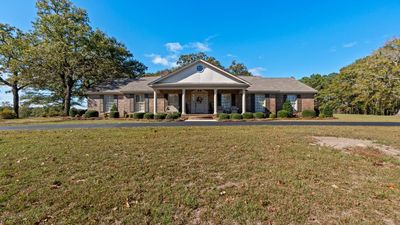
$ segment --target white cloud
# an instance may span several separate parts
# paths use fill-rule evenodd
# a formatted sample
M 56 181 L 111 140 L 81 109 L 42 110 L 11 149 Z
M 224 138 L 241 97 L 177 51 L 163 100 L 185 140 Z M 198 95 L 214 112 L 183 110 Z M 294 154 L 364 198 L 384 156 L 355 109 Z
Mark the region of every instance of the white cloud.
M 204 52 L 211 51 L 211 48 L 210 48 L 208 43 L 206 42 L 193 42 L 195 43 L 191 43 L 190 46 L 195 49 L 199 51 L 200 51 Z
M 358 44 L 358 42 L 350 42 L 345 44 L 342 46 L 345 48 L 351 48 Z
M 183 46 L 178 42 L 169 42 L 171 43 L 166 43 L 165 45 L 168 50 L 172 52 L 177 52 L 182 50 L 183 48 Z
M 237 56 L 233 54 L 229 53 L 225 56 L 232 58 L 237 58 Z
M 176 62 L 177 56 L 175 55 L 174 54 L 163 57 L 163 56 L 156 54 L 149 54 L 145 56 L 151 58 L 152 63 L 157 65 L 161 65 L 167 67 L 175 67 L 177 66 Z
M 257 67 L 249 69 L 249 72 L 253 74 L 253 75 L 260 76 L 262 75 L 262 72 L 266 70 L 264 67 Z

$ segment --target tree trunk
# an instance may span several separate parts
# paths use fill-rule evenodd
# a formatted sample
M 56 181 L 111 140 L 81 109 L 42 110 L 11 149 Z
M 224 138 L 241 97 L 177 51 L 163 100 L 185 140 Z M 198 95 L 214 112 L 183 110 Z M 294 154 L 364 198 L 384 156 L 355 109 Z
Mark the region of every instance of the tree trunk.
M 19 118 L 19 91 L 17 83 L 13 84 L 11 88 L 12 88 L 13 100 L 13 108 L 15 115 L 16 113 L 16 118 Z
M 65 114 L 63 115 L 69 116 L 69 111 L 71 106 L 72 92 L 73 82 L 71 78 L 67 78 L 66 80 L 65 89 L 64 108 L 63 113 Z

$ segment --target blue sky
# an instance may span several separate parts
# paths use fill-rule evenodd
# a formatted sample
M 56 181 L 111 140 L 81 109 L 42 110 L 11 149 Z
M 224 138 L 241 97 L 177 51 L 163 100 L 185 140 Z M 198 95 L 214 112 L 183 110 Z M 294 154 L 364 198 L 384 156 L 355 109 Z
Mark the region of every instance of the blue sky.
M 297 78 L 315 73 L 325 74 L 338 71 L 342 67 L 351 63 L 356 59 L 367 55 L 391 38 L 400 36 L 400 1 L 379 0 L 349 1 L 342 0 L 330 1 L 303 1 L 299 0 L 275 1 L 232 1 L 216 0 L 191 1 L 171 0 L 167 1 L 91 0 L 72 0 L 76 5 L 87 10 L 93 27 L 98 28 L 115 37 L 129 48 L 137 59 L 145 63 L 151 72 L 173 66 L 178 54 L 196 52 L 201 50 L 221 61 L 226 67 L 234 59 L 244 63 L 253 73 L 268 77 L 284 77 L 293 76 Z M 31 29 L 31 23 L 35 18 L 35 0 L 2 0 L 0 10 L 0 22 L 10 24 L 26 30 Z M 10 101 L 10 96 L 5 93 L 4 87 L 0 92 L 0 101 Z

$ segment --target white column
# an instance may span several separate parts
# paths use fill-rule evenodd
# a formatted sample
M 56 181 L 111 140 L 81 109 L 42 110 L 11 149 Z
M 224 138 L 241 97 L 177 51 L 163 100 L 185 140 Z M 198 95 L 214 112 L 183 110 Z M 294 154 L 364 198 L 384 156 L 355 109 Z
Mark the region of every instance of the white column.
M 214 115 L 218 114 L 217 113 L 217 94 L 218 90 L 216 89 L 214 89 Z
M 242 114 L 246 112 L 246 91 L 244 88 L 242 91 Z
M 154 105 L 153 108 L 154 114 L 158 113 L 157 112 L 157 93 L 155 89 L 154 92 L 153 97 L 154 95 L 153 100 Z
M 182 89 L 182 115 L 185 115 L 186 113 L 186 107 L 185 98 L 185 94 L 186 90 L 184 89 Z

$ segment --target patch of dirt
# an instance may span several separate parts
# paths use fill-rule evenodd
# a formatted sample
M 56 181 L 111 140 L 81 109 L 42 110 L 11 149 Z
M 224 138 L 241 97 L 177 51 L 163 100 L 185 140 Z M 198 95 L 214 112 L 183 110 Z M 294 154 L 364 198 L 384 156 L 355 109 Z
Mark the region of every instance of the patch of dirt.
M 382 155 L 386 155 L 393 156 L 400 159 L 400 150 L 390 146 L 375 143 L 375 141 L 369 140 L 356 139 L 336 137 L 320 136 L 312 136 L 317 142 L 318 145 L 323 146 L 331 147 L 339 150 L 343 150 L 348 151 L 361 155 L 372 157 L 378 157 Z

